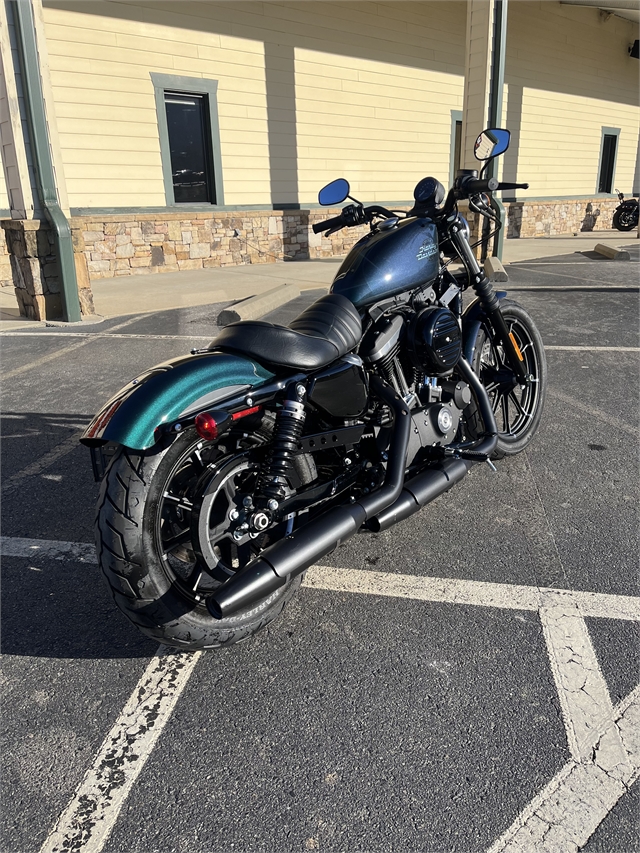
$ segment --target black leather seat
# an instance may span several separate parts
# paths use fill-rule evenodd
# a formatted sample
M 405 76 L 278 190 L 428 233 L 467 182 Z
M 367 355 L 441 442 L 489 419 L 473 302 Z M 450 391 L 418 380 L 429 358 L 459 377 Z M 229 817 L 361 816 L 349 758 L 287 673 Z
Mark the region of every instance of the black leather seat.
M 210 350 L 230 351 L 249 355 L 261 364 L 273 370 L 292 369 L 314 370 L 322 368 L 354 349 L 359 342 L 362 335 L 361 319 L 353 304 L 346 297 L 336 294 L 328 294 L 315 302 L 286 327 L 262 321 L 242 321 L 230 324 L 224 328 L 209 346 Z

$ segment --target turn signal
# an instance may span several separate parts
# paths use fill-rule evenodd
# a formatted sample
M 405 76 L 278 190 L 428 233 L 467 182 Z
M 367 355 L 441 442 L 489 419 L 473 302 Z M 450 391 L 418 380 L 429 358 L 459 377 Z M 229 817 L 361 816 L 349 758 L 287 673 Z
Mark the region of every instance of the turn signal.
M 211 414 L 205 412 L 197 415 L 195 419 L 195 428 L 200 437 L 209 441 L 216 439 L 218 436 L 218 426 L 216 421 Z

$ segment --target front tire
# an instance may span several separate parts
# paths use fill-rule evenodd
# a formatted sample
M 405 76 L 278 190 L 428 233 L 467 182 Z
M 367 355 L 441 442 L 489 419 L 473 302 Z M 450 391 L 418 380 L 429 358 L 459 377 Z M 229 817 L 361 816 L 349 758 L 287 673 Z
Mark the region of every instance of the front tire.
M 196 487 L 208 465 L 214 460 L 217 468 L 225 471 L 224 483 L 220 489 L 216 512 L 226 518 L 236 489 L 251 488 L 250 478 L 256 474 L 257 463 L 251 461 L 251 448 L 238 446 L 237 437 L 225 436 L 221 442 L 205 442 L 192 430 L 186 430 L 167 448 L 139 452 L 121 448 L 112 461 L 101 485 L 95 529 L 99 562 L 116 604 L 144 635 L 167 645 L 193 651 L 231 645 L 248 638 L 277 617 L 300 585 L 301 577 L 291 580 L 260 602 L 225 619 L 217 620 L 210 615 L 205 604 L 206 597 L 231 574 L 251 559 L 268 537 L 236 542 L 222 530 L 214 548 L 217 564 L 211 567 L 212 560 L 205 566 L 192 550 L 188 516 L 198 497 Z M 258 445 L 271 437 L 257 429 Z
M 542 414 L 547 387 L 547 365 L 542 339 L 530 315 L 518 303 L 505 299 L 499 304 L 508 330 L 514 337 L 523 357 L 525 371 L 531 378 L 531 382 L 522 389 L 514 380 L 514 373 L 509 365 L 501 344 L 496 341 L 493 330 L 487 322 L 483 323 L 477 335 L 472 366 L 488 393 L 498 428 L 498 442 L 492 458 L 499 459 L 522 452 L 529 444 L 538 428 Z M 475 401 L 470 406 L 467 415 L 467 431 L 471 439 L 478 438 L 482 431 L 482 424 Z

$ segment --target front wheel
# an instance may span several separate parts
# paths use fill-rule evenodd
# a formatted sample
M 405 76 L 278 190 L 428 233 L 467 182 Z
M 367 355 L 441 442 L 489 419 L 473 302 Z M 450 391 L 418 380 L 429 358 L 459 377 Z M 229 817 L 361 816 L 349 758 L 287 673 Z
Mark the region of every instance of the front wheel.
M 262 423 L 253 430 L 249 440 L 246 434 L 230 432 L 217 442 L 204 442 L 191 428 L 180 435 L 168 448 L 137 452 L 122 448 L 113 459 L 102 482 L 95 528 L 100 565 L 118 607 L 147 637 L 184 650 L 197 650 L 229 645 L 244 640 L 275 619 L 300 585 L 301 578 L 293 579 L 261 601 L 226 618 L 217 621 L 208 612 L 205 599 L 230 576 L 252 559 L 260 550 L 287 532 L 283 523 L 259 535 L 246 532 L 242 529 L 243 498 L 254 490 L 264 449 L 272 434 Z M 199 528 L 205 526 L 196 549 L 193 544 L 194 513 Z
M 488 393 L 498 428 L 498 444 L 491 458 L 498 459 L 519 453 L 530 443 L 540 423 L 546 393 L 547 377 L 547 365 L 542 339 L 531 317 L 518 303 L 506 299 L 501 301 L 500 306 L 508 331 L 512 335 L 523 358 L 525 371 L 531 380 L 524 387 L 518 384 L 502 347 L 495 337 L 493 330 L 488 323 L 483 323 L 476 339 L 472 366 Z M 476 405 L 472 402 L 467 413 L 467 433 L 471 439 L 478 438 L 482 430 L 482 425 Z
M 614 212 L 612 222 L 614 228 L 621 231 L 630 231 L 638 225 L 638 207 L 634 209 L 626 208 L 618 209 Z

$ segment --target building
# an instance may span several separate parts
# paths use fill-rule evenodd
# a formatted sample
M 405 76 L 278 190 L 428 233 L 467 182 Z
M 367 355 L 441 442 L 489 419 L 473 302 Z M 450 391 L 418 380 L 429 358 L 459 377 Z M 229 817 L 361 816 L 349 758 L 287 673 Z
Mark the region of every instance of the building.
M 0 242 L 0 269 L 7 284 L 11 278 L 23 313 L 38 318 L 64 314 L 78 284 L 82 312 L 91 312 L 90 281 L 97 278 L 325 256 L 346 251 L 358 235 L 341 232 L 327 238 L 312 234 L 311 225 L 328 214 L 316 205 L 318 188 L 337 176 L 348 178 L 354 197 L 391 206 L 410 206 L 415 182 L 430 173 L 448 186 L 458 165 L 473 167 L 473 140 L 492 114 L 512 132 L 512 145 L 499 166 L 502 180 L 530 183 L 530 190 L 505 195 L 509 238 L 611 227 L 616 187 L 628 194 L 639 194 L 638 13 L 634 0 L 615 0 L 607 9 L 597 0 L 381 0 L 307 1 L 149 0 L 0 0 L 1 49 L 0 126 L 4 170 L 0 182 L 0 214 L 6 242 Z

